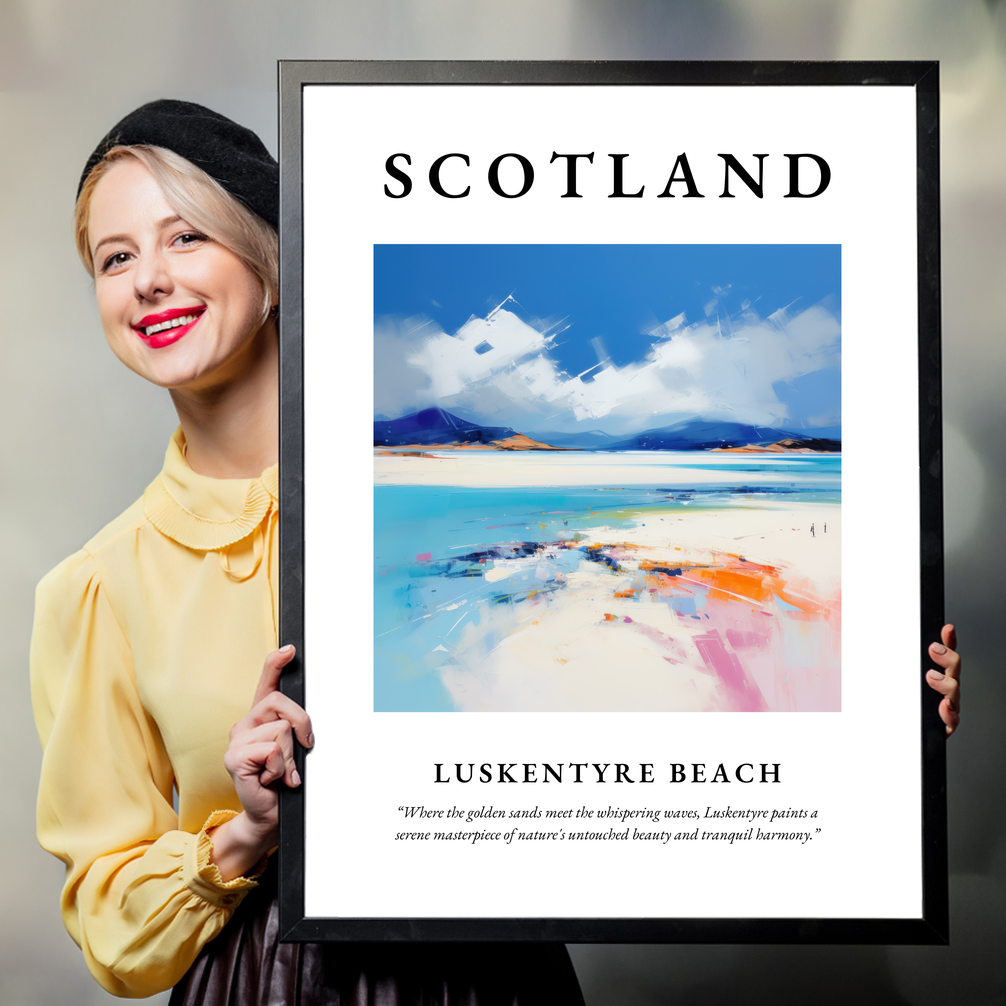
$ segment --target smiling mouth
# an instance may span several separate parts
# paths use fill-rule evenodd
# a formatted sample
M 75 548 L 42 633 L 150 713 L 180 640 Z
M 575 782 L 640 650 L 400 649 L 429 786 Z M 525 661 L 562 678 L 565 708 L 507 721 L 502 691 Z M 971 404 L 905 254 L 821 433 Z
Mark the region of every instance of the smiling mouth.
M 199 315 L 198 313 L 193 313 L 176 318 L 157 324 L 149 326 L 140 330 L 145 337 L 149 337 L 160 332 L 186 325 L 194 322 Z
M 155 321 L 156 316 L 142 319 L 141 323 L 133 326 L 135 331 L 142 337 L 148 339 L 155 335 L 193 324 L 201 315 L 206 308 L 198 308 L 181 311 L 166 312 Z M 143 326 L 142 321 L 149 321 L 153 322 Z

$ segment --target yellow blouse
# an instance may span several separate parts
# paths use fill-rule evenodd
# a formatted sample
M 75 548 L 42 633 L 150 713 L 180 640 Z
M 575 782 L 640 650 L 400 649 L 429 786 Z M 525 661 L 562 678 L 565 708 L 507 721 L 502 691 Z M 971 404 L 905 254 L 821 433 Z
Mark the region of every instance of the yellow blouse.
M 276 646 L 278 575 L 277 514 L 278 468 L 272 467 L 255 480 L 218 480 L 194 474 L 184 459 L 184 440 L 179 429 L 170 441 L 163 469 L 138 502 L 45 577 L 38 586 L 31 654 L 32 695 L 36 722 L 44 750 L 37 814 L 39 842 L 67 865 L 61 903 L 65 926 L 83 951 L 89 969 L 103 988 L 119 996 L 145 997 L 173 986 L 183 976 L 204 944 L 217 935 L 255 881 L 242 877 L 226 883 L 209 859 L 211 845 L 205 831 L 241 810 L 223 761 L 230 727 L 248 712 L 265 655 Z

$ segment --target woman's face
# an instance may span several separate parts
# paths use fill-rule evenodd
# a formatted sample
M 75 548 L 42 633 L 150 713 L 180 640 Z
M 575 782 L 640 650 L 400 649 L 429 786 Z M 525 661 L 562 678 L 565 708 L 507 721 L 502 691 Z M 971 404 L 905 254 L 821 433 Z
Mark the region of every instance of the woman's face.
M 237 255 L 191 227 L 172 210 L 155 179 L 144 165 L 128 157 L 113 164 L 95 186 L 89 210 L 88 239 L 94 263 L 97 303 L 107 341 L 120 360 L 137 374 L 162 387 L 199 392 L 239 378 L 256 354 L 254 344 L 260 330 L 263 290 L 258 278 Z

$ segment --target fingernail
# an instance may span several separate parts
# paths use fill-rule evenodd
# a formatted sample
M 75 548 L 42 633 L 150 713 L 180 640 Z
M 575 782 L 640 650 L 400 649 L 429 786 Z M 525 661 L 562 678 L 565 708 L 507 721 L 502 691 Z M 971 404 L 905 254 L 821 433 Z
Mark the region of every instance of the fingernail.
M 285 655 L 292 652 L 294 648 L 292 644 L 287 644 L 280 649 L 280 653 Z
M 294 769 L 291 775 L 291 779 L 294 787 L 299 787 L 301 784 L 301 780 L 298 770 Z
M 313 747 L 315 743 L 315 738 L 313 732 L 310 732 L 307 737 L 306 742 L 306 747 Z
M 935 680 L 942 680 L 945 676 L 944 674 L 931 668 L 928 672 L 928 675 Z
M 940 643 L 933 643 L 930 648 L 932 652 L 939 654 L 944 654 L 948 652 L 946 647 Z

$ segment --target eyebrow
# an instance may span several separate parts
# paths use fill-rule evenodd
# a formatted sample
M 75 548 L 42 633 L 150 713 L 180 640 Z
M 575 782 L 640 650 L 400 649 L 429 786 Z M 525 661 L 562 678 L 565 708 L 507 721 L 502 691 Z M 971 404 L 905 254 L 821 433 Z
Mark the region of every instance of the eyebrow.
M 92 257 L 96 257 L 98 251 L 104 244 L 118 242 L 132 242 L 132 238 L 126 234 L 113 234 L 102 238 L 94 247 L 92 251 Z M 160 230 L 170 226 L 175 223 L 180 222 L 183 218 L 179 215 L 175 214 L 158 221 L 155 225 L 156 229 Z

